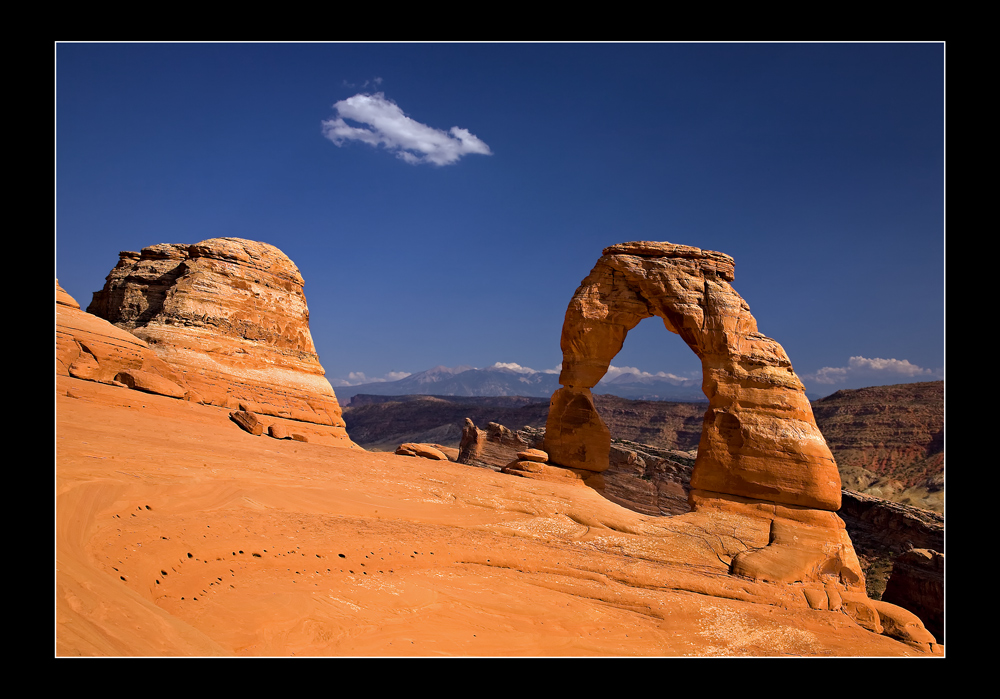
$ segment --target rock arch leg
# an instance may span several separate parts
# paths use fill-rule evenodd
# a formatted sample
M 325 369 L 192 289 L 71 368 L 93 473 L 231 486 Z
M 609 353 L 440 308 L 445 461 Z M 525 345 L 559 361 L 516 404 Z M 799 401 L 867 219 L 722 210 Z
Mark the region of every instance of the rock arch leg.
M 653 315 L 647 303 L 622 275 L 593 274 L 585 280 L 569 304 L 561 336 L 563 359 L 559 382 L 563 386 L 552 396 L 546 431 L 545 446 L 551 462 L 567 467 L 599 472 L 609 468 L 610 433 L 596 410 L 591 390 L 607 372 L 611 361 L 622 348 L 628 332 L 643 319 Z
M 814 421 L 811 406 L 785 352 L 777 342 L 759 333 L 748 306 L 730 284 L 734 277 L 734 263 L 729 255 L 661 242 L 633 242 L 609 247 L 570 300 L 562 332 L 563 367 L 560 377 L 561 388 L 553 395 L 546 431 L 546 447 L 552 463 L 594 471 L 606 470 L 611 437 L 593 406 L 591 390 L 604 375 L 628 333 L 643 317 L 661 316 L 667 329 L 679 334 L 703 362 L 703 388 L 709 400 L 691 486 L 696 490 L 832 511 L 840 508 L 840 480 L 834 459 Z

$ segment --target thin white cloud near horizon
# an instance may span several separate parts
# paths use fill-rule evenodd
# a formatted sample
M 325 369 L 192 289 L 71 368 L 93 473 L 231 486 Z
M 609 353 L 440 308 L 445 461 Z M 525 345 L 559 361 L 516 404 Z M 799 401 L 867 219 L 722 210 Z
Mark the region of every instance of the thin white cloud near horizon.
M 561 363 L 554 368 L 540 371 L 514 363 L 495 362 L 490 368 L 501 369 L 506 369 L 514 371 L 518 373 L 544 373 L 549 374 L 561 372 Z
M 635 367 L 624 366 L 620 368 L 610 364 L 608 371 L 600 382 L 610 381 L 624 374 L 634 374 L 642 378 L 660 378 L 686 381 L 695 377 L 677 375 L 661 371 L 653 373 L 644 371 Z M 557 374 L 561 372 L 562 363 L 551 369 L 537 370 L 514 363 L 496 362 L 489 368 L 506 369 L 521 373 L 534 373 Z
M 369 377 L 363 372 L 349 372 L 346 379 L 341 378 L 329 379 L 333 387 L 349 387 L 369 383 L 378 383 L 396 381 L 411 376 L 412 372 L 398 371 L 391 371 L 381 377 Z M 661 378 L 688 381 L 695 377 L 677 375 L 661 371 L 654 373 L 644 371 L 635 367 L 618 367 L 611 365 L 602 381 L 610 381 L 624 374 L 635 374 L 643 378 Z M 561 363 L 550 369 L 538 370 L 512 362 L 496 362 L 486 369 L 503 369 L 522 374 L 560 374 L 562 367 Z M 479 369 L 476 367 L 468 367 L 468 369 Z
M 803 374 L 801 378 L 823 384 L 835 384 L 858 378 L 876 376 L 890 378 L 894 375 L 906 379 L 920 378 L 935 379 L 944 377 L 941 372 L 915 365 L 906 360 L 875 358 L 870 359 L 860 356 L 851 356 L 847 367 L 824 367 L 812 374 Z
M 363 372 L 349 372 L 346 379 L 329 379 L 331 385 L 335 387 L 347 387 L 365 384 L 398 381 L 411 375 L 411 372 L 397 371 L 391 371 L 380 377 L 369 377 Z
M 624 374 L 635 374 L 642 378 L 663 378 L 667 379 L 688 381 L 696 377 L 683 376 L 661 371 L 654 373 L 647 372 L 634 367 L 618 367 L 611 365 L 605 375 L 599 383 L 610 381 Z
M 409 164 L 430 163 L 441 166 L 455 163 L 462 157 L 469 154 L 493 155 L 489 146 L 466 129 L 454 126 L 447 132 L 426 125 L 406 116 L 399 106 L 380 92 L 373 94 L 360 93 L 332 105 L 338 117 L 321 122 L 323 135 L 339 147 L 350 141 L 359 141 L 377 148 L 381 145 Z M 347 119 L 365 126 L 361 127 L 349 125 Z

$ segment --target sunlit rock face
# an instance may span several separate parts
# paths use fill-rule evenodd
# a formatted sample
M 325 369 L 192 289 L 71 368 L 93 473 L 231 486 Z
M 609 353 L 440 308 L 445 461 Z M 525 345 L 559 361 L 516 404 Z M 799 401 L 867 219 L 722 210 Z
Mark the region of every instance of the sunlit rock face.
M 151 350 L 142 340 L 102 319 L 81 310 L 77 301 L 60 286 L 57 279 L 56 286 L 56 371 L 57 375 L 121 386 L 175 398 L 192 398 L 192 394 L 180 376 Z
M 702 361 L 704 391 L 709 400 L 691 483 L 693 489 L 835 512 L 839 508 L 841 484 L 835 461 L 813 418 L 811 406 L 782 346 L 759 332 L 748 305 L 730 285 L 734 278 L 734 260 L 726 254 L 663 242 L 640 241 L 609 246 L 569 302 L 561 337 L 563 357 L 560 388 L 552 397 L 544 444 L 551 463 L 598 472 L 607 468 L 610 436 L 593 405 L 591 390 L 600 380 L 623 345 L 628 332 L 646 317 L 659 316 L 668 330 L 680 336 Z
M 243 403 L 256 413 L 325 426 L 332 435 L 348 440 L 339 404 L 317 356 L 308 325 L 309 314 L 299 269 L 285 254 L 270 244 L 234 238 L 214 238 L 195 244 L 160 244 L 145 248 L 140 253 L 122 252 L 102 291 L 96 292 L 88 311 L 143 339 L 158 355 L 178 371 L 203 402 L 235 408 Z

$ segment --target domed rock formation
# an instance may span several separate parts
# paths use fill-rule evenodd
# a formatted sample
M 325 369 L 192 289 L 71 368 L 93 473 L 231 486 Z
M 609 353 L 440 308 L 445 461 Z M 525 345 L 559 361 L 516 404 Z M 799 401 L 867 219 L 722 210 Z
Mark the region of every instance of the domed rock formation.
M 335 438 L 348 440 L 339 404 L 317 356 L 308 325 L 309 314 L 303 290 L 304 281 L 294 263 L 273 245 L 235 238 L 213 238 L 193 245 L 161 244 L 145 248 L 140 253 L 122 252 L 102 291 L 96 292 L 88 311 L 143 339 L 160 357 L 176 369 L 206 403 L 235 408 L 242 402 L 254 413 L 320 425 Z

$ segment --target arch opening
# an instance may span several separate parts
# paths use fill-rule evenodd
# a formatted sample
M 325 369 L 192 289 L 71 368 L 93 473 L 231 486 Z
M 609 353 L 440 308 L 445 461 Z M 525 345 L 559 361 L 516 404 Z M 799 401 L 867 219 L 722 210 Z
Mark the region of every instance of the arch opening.
M 595 408 L 592 391 L 623 347 L 628 333 L 647 317 L 659 317 L 668 331 L 678 334 L 702 362 L 702 389 L 708 400 L 691 487 L 703 491 L 828 510 L 840 509 L 840 479 L 832 456 L 813 419 L 811 406 L 785 352 L 777 342 L 759 333 L 748 306 L 729 283 L 734 277 L 734 262 L 728 255 L 670 243 L 638 242 L 606 247 L 603 256 L 575 293 L 567 308 L 561 339 L 563 362 L 559 380 L 561 387 L 552 395 L 544 445 L 552 464 L 595 472 L 608 469 L 611 434 Z

